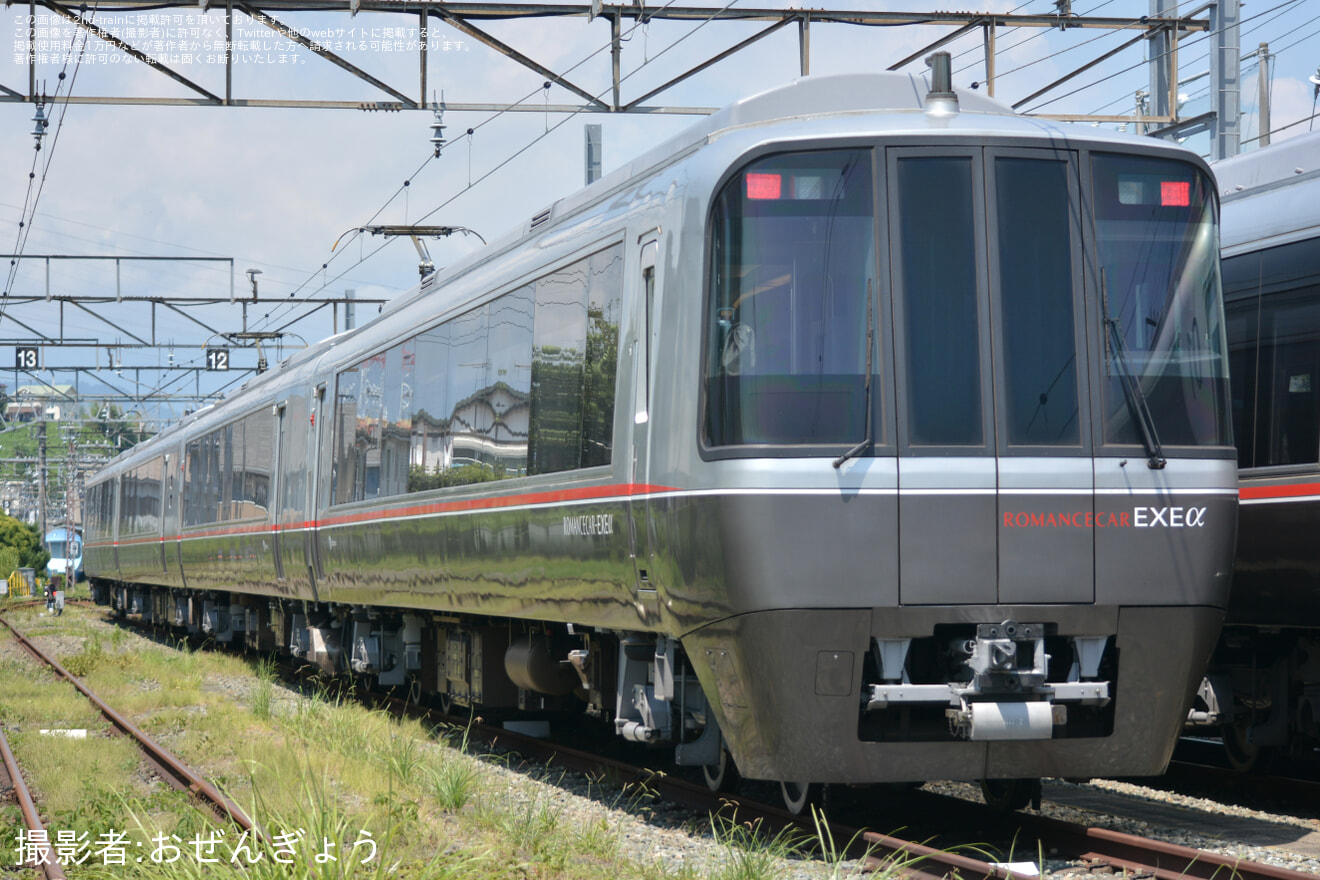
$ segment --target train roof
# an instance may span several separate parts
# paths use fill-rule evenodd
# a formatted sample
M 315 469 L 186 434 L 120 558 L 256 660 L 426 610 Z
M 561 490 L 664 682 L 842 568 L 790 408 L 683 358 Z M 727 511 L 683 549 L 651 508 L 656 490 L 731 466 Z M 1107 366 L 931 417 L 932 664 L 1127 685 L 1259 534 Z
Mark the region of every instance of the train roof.
M 1219 161 L 1212 166 L 1219 182 L 1221 195 L 1225 202 L 1241 197 L 1241 193 L 1266 187 L 1278 187 L 1296 180 L 1320 175 L 1320 132 L 1312 132 L 1282 141 L 1263 148 Z
M 925 76 L 885 72 L 803 77 L 733 102 L 630 161 L 594 183 L 552 203 L 486 247 L 428 277 L 419 287 L 394 299 L 384 307 L 384 315 L 408 305 L 423 295 L 521 244 L 553 229 L 558 223 L 602 201 L 640 179 L 645 179 L 684 159 L 703 146 L 741 134 L 755 140 L 758 130 L 771 125 L 790 128 L 824 118 L 838 119 L 837 134 L 898 136 L 937 133 L 945 137 L 1022 137 L 1060 143 L 1112 144 L 1127 149 L 1135 145 L 1180 152 L 1199 162 L 1199 157 L 1173 144 L 1146 137 L 1022 115 L 978 91 L 955 88 L 957 112 L 950 115 L 928 114 L 929 83 Z
M 381 315 L 353 330 L 322 340 L 290 355 L 267 372 L 246 382 L 233 398 L 192 413 L 133 450 L 147 454 L 174 436 L 182 427 L 218 415 L 225 420 L 232 411 L 228 402 L 242 398 L 248 407 L 265 388 L 299 367 L 309 367 L 330 349 L 376 332 L 378 322 L 395 314 L 457 279 L 539 238 L 561 230 L 562 224 L 696 153 L 702 147 L 719 143 L 733 153 L 768 140 L 831 137 L 897 137 L 936 134 L 943 138 L 1017 138 L 1045 141 L 1052 145 L 1111 145 L 1119 149 L 1168 150 L 1200 162 L 1199 157 L 1173 144 L 1129 134 L 1016 114 L 1010 107 L 974 90 L 956 89 L 957 111 L 936 114 L 928 104 L 929 83 L 925 76 L 885 72 L 804 77 L 739 100 L 702 119 L 590 185 L 555 202 L 486 247 L 425 278 L 419 286 L 386 303 Z M 112 469 L 138 457 L 130 453 L 106 467 Z M 834 121 L 826 131 L 813 123 L 826 117 Z
M 1226 258 L 1245 252 L 1320 237 L 1320 131 L 1295 137 L 1261 149 L 1217 162 L 1212 167 L 1218 182 L 1222 205 L 1221 247 Z

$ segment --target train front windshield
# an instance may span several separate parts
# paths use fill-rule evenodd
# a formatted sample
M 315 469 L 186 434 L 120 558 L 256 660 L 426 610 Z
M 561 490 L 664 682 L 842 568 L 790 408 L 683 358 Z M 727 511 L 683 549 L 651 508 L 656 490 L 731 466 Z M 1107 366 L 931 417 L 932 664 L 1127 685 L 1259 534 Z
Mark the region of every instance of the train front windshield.
M 1153 156 L 987 147 L 903 148 L 785 152 L 755 160 L 730 178 L 716 197 L 710 221 L 710 284 L 707 298 L 703 446 L 716 455 L 887 454 L 904 447 L 935 455 L 982 449 L 1028 455 L 1071 447 L 1144 445 L 1150 427 L 1163 447 L 1231 446 L 1215 200 L 1210 178 L 1191 162 Z M 1077 205 L 1092 206 L 1093 216 L 1083 217 Z M 888 235 L 877 227 L 888 212 Z M 1081 415 L 1088 398 L 1096 411 Z
M 1140 425 L 1123 388 L 1125 370 L 1137 379 L 1150 407 L 1161 444 L 1231 446 L 1227 405 L 1227 349 L 1221 303 L 1218 238 L 1211 181 L 1191 165 L 1170 160 L 1120 155 L 1095 155 L 1093 159 L 1096 240 L 1103 290 L 1100 298 L 1106 321 L 1104 372 L 1104 440 L 1109 443 L 1141 443 Z
M 707 442 L 715 446 L 747 444 L 854 444 L 866 437 L 866 328 L 868 296 L 877 296 L 874 268 L 874 210 L 870 150 L 795 153 L 762 161 L 737 178 L 726 191 L 717 216 L 714 315 L 708 360 L 714 381 L 707 382 Z
M 74 540 L 71 546 L 67 547 L 64 541 L 53 540 L 49 542 L 49 553 L 53 559 L 76 559 L 81 556 L 81 544 L 78 540 Z

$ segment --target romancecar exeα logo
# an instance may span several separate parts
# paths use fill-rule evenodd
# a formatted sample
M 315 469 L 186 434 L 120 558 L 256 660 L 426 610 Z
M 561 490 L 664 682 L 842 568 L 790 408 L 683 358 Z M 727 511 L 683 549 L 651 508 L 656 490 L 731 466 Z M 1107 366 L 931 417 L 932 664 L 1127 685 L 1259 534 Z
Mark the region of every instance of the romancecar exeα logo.
M 1200 528 L 1206 525 L 1206 507 L 1159 507 L 1137 506 L 1130 511 L 1094 513 L 1090 511 L 1023 512 L 1003 511 L 1002 516 L 1003 528 Z

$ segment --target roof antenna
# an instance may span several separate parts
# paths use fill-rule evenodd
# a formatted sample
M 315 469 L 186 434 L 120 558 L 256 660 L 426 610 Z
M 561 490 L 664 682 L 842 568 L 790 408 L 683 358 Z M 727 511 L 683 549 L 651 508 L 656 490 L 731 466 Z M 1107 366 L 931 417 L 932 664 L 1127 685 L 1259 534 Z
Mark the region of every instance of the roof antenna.
M 952 87 L 951 78 L 951 61 L 949 52 L 936 52 L 925 59 L 927 66 L 931 68 L 931 86 L 926 98 L 926 111 L 932 115 L 945 117 L 959 112 L 958 98 Z

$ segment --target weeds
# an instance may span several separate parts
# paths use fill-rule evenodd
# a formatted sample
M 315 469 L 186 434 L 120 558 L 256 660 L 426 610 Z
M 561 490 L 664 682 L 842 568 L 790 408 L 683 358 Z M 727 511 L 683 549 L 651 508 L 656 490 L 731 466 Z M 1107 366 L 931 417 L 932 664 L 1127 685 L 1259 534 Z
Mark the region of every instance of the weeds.
M 62 658 L 61 665 L 71 674 L 79 678 L 84 678 L 104 662 L 105 656 L 101 640 L 98 635 L 94 634 L 84 641 L 81 651 L 77 654 Z
M 428 767 L 429 792 L 443 810 L 450 812 L 456 812 L 464 807 L 475 792 L 478 780 L 478 769 L 472 762 L 460 757 L 451 757 L 444 761 L 437 767 Z
M 272 717 L 271 709 L 273 696 L 276 667 L 273 657 L 267 657 L 258 662 L 255 670 L 257 681 L 253 689 L 251 697 L 251 711 L 256 718 L 266 720 Z
M 823 813 L 813 805 L 811 811 L 815 834 L 815 843 L 821 859 L 829 869 L 829 877 L 833 880 L 860 875 L 865 872 L 864 864 L 876 849 L 876 844 L 868 844 L 860 860 L 852 865 L 848 864 L 849 856 L 863 832 L 859 831 L 841 848 L 836 845 L 833 834 Z
M 392 735 L 384 750 L 383 759 L 386 770 L 393 778 L 406 785 L 412 784 L 416 778 L 418 770 L 425 761 L 425 756 L 418 740 L 401 733 Z
M 96 735 L 77 744 L 30 735 L 14 736 L 21 760 L 38 768 L 38 786 L 48 798 L 52 827 L 86 831 L 93 841 L 104 831 L 129 829 L 128 863 L 106 866 L 95 856 L 77 869 L 77 876 L 97 880 L 130 876 L 153 880 L 239 880 L 470 880 L 602 880 L 625 875 L 647 880 L 766 880 L 786 873 L 785 861 L 817 848 L 832 880 L 841 880 L 861 870 L 844 856 L 856 842 L 839 847 L 819 820 L 814 839 L 719 817 L 712 819 L 715 848 L 685 863 L 652 859 L 636 862 L 622 854 L 625 827 L 609 809 L 645 816 L 652 792 L 608 770 L 589 782 L 601 810 L 571 821 L 566 794 L 533 786 L 498 767 L 503 758 L 470 755 L 470 728 L 448 726 L 429 731 L 357 705 L 350 692 L 325 684 L 276 712 L 273 668 L 265 662 L 153 644 L 121 629 L 72 629 L 82 611 L 74 607 L 58 623 L 87 640 L 65 665 L 87 676 L 109 702 L 161 736 L 167 746 L 225 787 L 269 835 L 267 843 L 201 824 L 200 814 L 179 795 L 150 786 L 132 749 Z M 5 681 L 0 717 L 17 728 L 68 726 L 104 729 L 73 690 L 9 656 L 0 659 L 0 681 Z M 212 682 L 251 674 L 249 700 L 238 702 Z M 162 843 L 181 848 L 180 858 L 169 863 L 150 857 Z M 0 805 L 0 838 L 17 825 L 12 808 Z M 292 848 L 298 855 L 294 865 L 275 859 Z M 532 775 L 555 782 L 556 767 Z M 120 662 L 133 671 L 131 678 L 113 667 Z
M 711 823 L 712 836 L 725 851 L 723 863 L 710 873 L 710 880 L 765 880 L 781 875 L 783 861 L 801 853 L 804 841 L 799 832 L 787 828 L 767 837 L 759 821 L 738 823 L 736 814 L 729 817 L 713 816 Z

